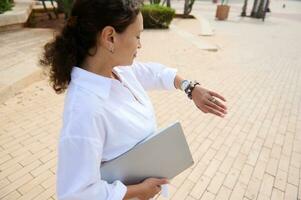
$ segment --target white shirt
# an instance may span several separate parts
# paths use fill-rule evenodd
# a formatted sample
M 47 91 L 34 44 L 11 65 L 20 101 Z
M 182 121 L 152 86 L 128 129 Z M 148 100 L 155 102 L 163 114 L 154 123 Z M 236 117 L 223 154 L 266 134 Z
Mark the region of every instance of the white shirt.
M 118 156 L 127 151 L 140 141 L 152 133 L 156 130 L 156 122 L 153 107 L 147 94 L 146 90 L 158 89 L 175 90 L 174 81 L 177 69 L 168 68 L 158 63 L 142 63 L 134 62 L 132 66 L 125 66 L 115 67 L 113 71 L 121 81 L 109 78 L 92 73 L 74 66 L 71 75 L 71 79 L 66 96 L 63 118 L 63 126 L 61 131 L 58 149 L 57 186 L 57 195 L 59 200 L 121 200 L 125 196 L 127 188 L 122 182 L 117 180 L 112 185 L 101 179 L 100 166 L 102 161 L 110 160 Z

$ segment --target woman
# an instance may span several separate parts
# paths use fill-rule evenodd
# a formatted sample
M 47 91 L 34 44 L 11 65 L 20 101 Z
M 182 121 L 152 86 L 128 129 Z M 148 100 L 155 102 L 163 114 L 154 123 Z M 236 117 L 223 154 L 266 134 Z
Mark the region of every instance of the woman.
M 73 6 L 70 18 L 60 34 L 55 37 L 54 41 L 45 44 L 45 51 L 41 63 L 46 66 L 50 66 L 50 79 L 54 89 L 57 93 L 61 93 L 68 88 L 65 100 L 63 119 L 63 126 L 61 132 L 58 151 L 57 190 L 58 200 L 116 200 L 132 198 L 147 199 L 155 196 L 161 189 L 160 185 L 168 183 L 166 179 L 149 178 L 137 185 L 126 185 L 117 180 L 111 184 L 103 181 L 99 170 L 101 162 L 113 159 L 131 148 L 140 141 L 156 130 L 156 124 L 154 110 L 145 90 L 156 89 L 174 90 L 182 88 L 193 101 L 198 108 L 206 113 L 212 113 L 222 117 L 226 112 L 226 107 L 214 97 L 225 100 L 222 96 L 207 90 L 178 76 L 175 70 L 156 63 L 139 63 L 133 61 L 137 53 L 137 49 L 141 48 L 140 40 L 140 34 L 143 29 L 143 19 L 139 9 L 139 2 L 132 0 L 76 0 Z

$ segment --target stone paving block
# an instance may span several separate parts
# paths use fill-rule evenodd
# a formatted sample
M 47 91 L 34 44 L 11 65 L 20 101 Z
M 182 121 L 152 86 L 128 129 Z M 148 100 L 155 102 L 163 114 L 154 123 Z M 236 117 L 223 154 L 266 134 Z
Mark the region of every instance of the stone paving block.
M 201 157 L 205 154 L 207 150 L 210 146 L 212 143 L 212 141 L 207 139 L 203 142 L 199 144 L 201 144 L 194 154 L 193 154 L 195 162 L 196 162 L 201 159 Z
M 291 162 L 291 166 L 298 168 L 300 168 L 301 164 L 301 154 L 294 152 L 292 154 L 290 164 Z
M 204 164 L 209 164 L 213 161 L 211 160 L 215 160 L 214 158 L 216 154 L 216 150 L 215 150 L 211 148 L 209 148 L 200 161 L 201 162 L 206 163 Z
M 220 166 L 219 171 L 224 172 L 222 173 L 227 174 L 230 170 L 235 159 L 231 157 L 226 157 L 223 162 L 222 162 Z
M 50 198 L 53 194 L 54 192 L 55 194 L 55 185 L 52 186 L 45 190 L 37 196 L 34 198 L 32 199 L 35 200 L 46 199 Z
M 299 185 L 298 196 L 298 200 L 300 200 L 301 198 L 301 186 L 300 188 L 301 181 L 301 177 L 299 180 Z
M 204 175 L 205 175 L 212 178 L 218 169 L 221 163 L 220 161 L 213 159 L 204 173 Z
M 187 196 L 186 196 L 185 200 L 196 200 L 196 199 L 189 195 Z
M 226 178 L 223 184 L 224 185 L 230 189 L 233 190 L 233 189 L 237 182 L 238 178 L 240 174 L 240 170 L 238 170 L 234 168 L 232 168 L 229 173 L 228 173 Z
M 288 178 L 288 183 L 292 184 L 293 185 L 298 186 L 299 184 L 300 170 L 298 170 L 298 169 L 294 167 L 290 167 L 289 169 Z
M 8 194 L 16 190 L 17 188 L 25 183 L 30 181 L 31 179 L 32 181 L 32 176 L 28 174 L 26 174 L 26 175 L 18 179 L 11 184 L 1 189 L 0 190 L 0 198 L 4 197 Z
M 269 158 L 271 150 L 269 148 L 263 147 L 259 155 L 258 159 L 259 161 L 268 162 L 269 160 Z
M 217 172 L 213 178 L 212 178 L 210 183 L 208 187 L 207 186 L 207 190 L 211 193 L 216 195 L 217 194 L 219 190 L 222 185 L 225 178 L 226 177 L 225 174 L 218 172 Z
M 21 198 L 21 194 L 20 194 L 16 191 L 14 191 L 10 193 L 2 198 L 0 199 L 3 200 L 14 200 L 19 198 L 20 196 Z
M 285 191 L 286 186 L 287 182 L 287 172 L 283 171 L 280 169 L 278 169 L 277 174 L 275 178 L 275 180 L 274 187 L 282 191 Z
M 231 200 L 243 199 L 245 191 L 247 187 L 245 184 L 238 182 L 237 183 L 234 188 L 231 194 L 230 199 Z
M 41 183 L 42 186 L 46 189 L 54 185 L 55 185 L 55 180 L 56 182 L 55 176 L 51 176 L 51 177 L 46 180 L 45 180 L 42 182 Z
M 252 176 L 253 177 L 257 178 L 258 180 L 262 180 L 263 176 L 265 172 L 265 170 L 267 163 L 262 161 L 258 161 L 254 169 Z
M 24 159 L 18 162 L 23 166 L 26 166 L 31 163 L 43 156 L 48 155 L 48 154 L 50 151 L 50 150 L 45 148 L 45 149 L 42 150 L 38 152 L 37 153 L 30 156 L 28 156 Z
M 281 191 L 276 188 L 273 188 L 271 199 L 272 200 L 284 200 L 284 192 Z
M 0 172 L 0 180 L 7 177 L 8 176 L 22 169 L 22 166 L 20 164 L 16 164 Z
M 215 154 L 214 159 L 218 160 L 222 162 L 225 158 L 227 155 L 229 148 L 228 146 L 222 145 L 219 149 L 217 153 Z
M 186 198 L 186 197 L 189 193 L 195 184 L 191 181 L 187 179 L 186 179 L 182 185 L 178 188 L 172 199 L 177 200 L 181 200 Z
M 270 197 L 266 196 L 265 194 L 259 193 L 258 198 L 257 196 L 257 200 L 270 200 Z
M 239 177 L 239 182 L 243 183 L 244 185 L 248 185 L 249 182 L 253 172 L 254 168 L 254 167 L 247 164 L 245 164 L 244 167 L 243 167 Z
M 271 197 L 271 195 L 274 183 L 275 178 L 272 176 L 266 173 L 265 173 L 263 178 L 260 190 L 260 194 L 262 194 L 269 198 Z
M 177 187 L 178 187 L 184 182 L 187 177 L 191 172 L 192 171 L 190 168 L 186 170 L 182 173 L 178 175 L 170 181 L 171 183 L 172 184 Z
M 25 195 L 26 194 L 35 187 L 39 185 L 39 184 L 44 182 L 47 178 L 47 180 L 52 177 L 53 177 L 53 173 L 49 172 L 50 171 L 45 171 L 45 172 L 41 174 L 37 177 L 34 178 L 30 181 L 18 188 L 18 190 L 21 194 Z
M 0 189 L 8 185 L 9 183 L 10 185 L 10 181 L 6 178 L 5 178 L 1 180 L 0 181 Z
M 270 157 L 269 161 L 266 168 L 266 172 L 275 177 L 276 175 L 278 166 L 279 160 Z
M 204 175 L 203 175 L 195 185 L 192 189 L 190 193 L 191 196 L 197 199 L 200 199 L 206 190 L 206 189 L 208 186 L 210 182 L 210 177 L 208 177 Z
M 239 153 L 234 162 L 232 167 L 240 170 L 244 165 L 246 163 L 247 157 L 247 156 L 241 153 Z
M 252 142 L 248 140 L 245 140 L 244 144 L 242 145 L 241 152 L 247 155 L 248 155 L 250 151 L 252 146 Z
M 17 200 L 27 200 L 35 198 L 37 196 L 42 193 L 45 189 L 39 185 L 38 185 L 34 187 L 20 198 Z
M 9 176 L 8 175 L 8 179 L 12 182 L 13 182 L 26 174 L 27 174 L 31 171 L 37 168 L 41 165 L 41 162 L 37 160 L 35 161 L 23 168 L 14 173 Z
M 214 200 L 216 196 L 213 194 L 207 191 L 202 195 L 201 200 Z
M 40 167 L 31 171 L 30 173 L 35 177 L 36 177 L 40 174 L 48 170 L 52 167 L 56 166 L 57 160 L 55 157 L 54 159 L 52 159 L 45 163 L 40 165 Z
M 208 165 L 203 163 L 204 162 L 199 162 L 192 171 L 187 178 L 193 182 L 196 182 L 194 183 L 198 182 L 199 178 L 202 176 L 203 172 L 207 169 Z
M 284 156 L 286 155 L 281 155 L 279 162 L 279 164 L 278 168 L 282 170 L 283 171 L 288 172 L 290 163 L 290 157 Z
M 296 200 L 298 195 L 298 188 L 296 186 L 289 184 L 287 184 L 287 185 L 284 197 L 285 200 Z
M 257 178 L 251 178 L 251 179 L 248 185 L 247 190 L 246 189 L 245 195 L 247 198 L 252 200 L 257 198 L 258 193 L 261 185 L 261 181 L 256 179 Z
M 229 199 L 230 196 L 232 192 L 231 190 L 224 186 L 222 186 L 217 196 L 216 195 L 216 200 L 225 200 Z

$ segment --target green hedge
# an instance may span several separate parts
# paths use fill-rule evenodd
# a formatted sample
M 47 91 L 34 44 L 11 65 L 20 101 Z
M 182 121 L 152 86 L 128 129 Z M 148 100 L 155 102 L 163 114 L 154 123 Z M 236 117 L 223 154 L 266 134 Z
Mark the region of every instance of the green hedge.
M 161 6 L 157 4 L 153 4 L 149 5 L 144 5 L 141 10 L 143 16 L 144 28 L 168 28 L 175 14 L 175 10 L 171 8 L 163 6 Z
M 11 10 L 12 6 L 12 2 L 9 0 L 0 0 L 0 14 L 1 14 L 8 10 Z

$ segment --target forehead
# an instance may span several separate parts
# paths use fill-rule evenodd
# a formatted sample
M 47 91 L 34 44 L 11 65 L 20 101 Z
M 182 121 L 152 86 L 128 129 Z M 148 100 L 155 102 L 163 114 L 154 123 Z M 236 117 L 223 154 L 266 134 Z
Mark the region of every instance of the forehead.
M 135 19 L 135 21 L 131 24 L 130 24 L 128 28 L 133 31 L 143 31 L 143 17 L 141 13 L 139 13 Z

